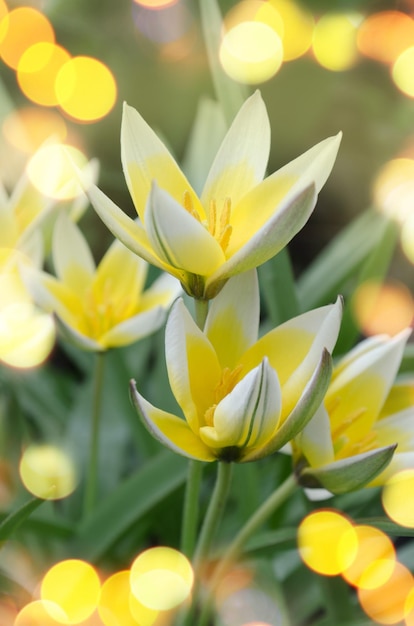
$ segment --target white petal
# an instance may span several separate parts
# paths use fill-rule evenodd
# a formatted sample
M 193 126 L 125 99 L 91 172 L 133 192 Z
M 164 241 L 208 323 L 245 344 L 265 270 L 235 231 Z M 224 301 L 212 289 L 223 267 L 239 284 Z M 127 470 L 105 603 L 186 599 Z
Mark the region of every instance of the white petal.
M 136 315 L 118 324 L 109 330 L 109 331 L 99 338 L 99 344 L 106 348 L 117 347 L 129 345 L 154 332 L 160 328 L 164 322 L 166 315 L 166 310 L 160 306 Z
M 330 387 L 329 394 L 336 394 L 344 386 L 348 384 L 354 379 L 369 371 L 383 380 L 383 387 L 382 391 L 384 400 L 388 394 L 398 372 L 406 343 L 412 331 L 409 328 L 402 331 L 394 337 L 390 339 L 385 337 L 383 341 L 379 342 L 377 346 L 370 350 L 362 352 L 359 358 L 353 360 L 335 379 Z
M 95 265 L 91 251 L 86 241 L 79 228 L 72 222 L 68 218 L 65 213 L 61 213 L 56 221 L 53 235 L 52 248 L 53 260 L 55 271 L 59 279 L 77 292 L 83 291 L 90 283 L 95 271 Z
M 208 314 L 204 331 L 214 347 L 219 359 L 222 368 L 227 367 L 233 369 L 238 364 L 243 353 L 257 340 L 260 315 L 260 301 L 257 274 L 255 269 L 232 278 L 228 281 L 215 299 L 213 299 Z
M 212 200 L 216 201 L 219 207 L 227 197 L 231 198 L 232 204 L 236 204 L 243 195 L 263 179 L 270 151 L 270 127 L 266 109 L 260 94 L 257 90 L 242 106 L 225 137 L 212 166 L 205 185 L 201 200 L 204 207 L 208 208 Z
M 330 429 L 330 423 L 329 416 L 324 407 L 322 405 L 317 412 L 303 429 L 297 438 L 297 444 L 307 459 L 311 466 L 317 467 L 334 461 L 334 452 Z
M 258 447 L 264 445 L 276 430 L 278 425 L 281 408 L 281 396 L 279 383 L 276 372 L 270 366 L 266 358 L 258 367 L 248 373 L 217 406 L 214 413 L 214 427 L 205 426 L 200 429 L 200 436 L 206 444 L 218 447 L 234 447 L 245 448 Z
M 158 185 L 167 190 L 172 197 L 181 202 L 186 191 L 197 205 L 199 202 L 188 181 L 164 144 L 136 110 L 124 103 L 121 133 L 121 156 L 124 173 L 130 193 L 140 218 L 144 222 L 145 205 L 153 180 L 157 181 Z
M 272 177 L 296 176 L 305 178 L 309 181 L 314 181 L 317 193 L 321 190 L 331 172 L 336 159 L 342 136 L 342 132 L 336 135 L 328 138 L 320 142 L 273 174 Z
M 188 212 L 167 193 L 154 184 L 151 192 L 146 214 L 146 229 L 153 248 L 161 259 L 167 264 L 187 272 L 203 276 L 209 275 L 221 264 L 226 260 L 222 249 L 217 241 L 199 221 Z

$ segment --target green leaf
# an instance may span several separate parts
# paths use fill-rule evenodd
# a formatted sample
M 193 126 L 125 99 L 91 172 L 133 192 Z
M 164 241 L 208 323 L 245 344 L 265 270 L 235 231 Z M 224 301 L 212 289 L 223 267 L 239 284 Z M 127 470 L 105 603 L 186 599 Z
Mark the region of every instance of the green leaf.
M 79 526 L 75 542 L 74 549 L 82 558 L 94 561 L 100 559 L 113 544 L 126 532 L 139 522 L 144 515 L 185 482 L 187 474 L 187 460 L 177 455 L 174 455 L 167 451 L 163 451 L 147 463 L 101 501 L 90 516 Z
M 298 315 L 300 312 L 292 268 L 288 250 L 284 248 L 274 257 L 258 268 L 261 291 L 261 296 L 264 302 L 273 327 L 278 325 Z
M 353 490 L 362 488 L 375 478 L 379 473 L 385 469 L 391 460 L 397 445 L 393 445 L 344 459 L 316 468 L 307 467 L 300 472 L 299 478 L 299 482 L 306 487 L 323 487 L 333 493 L 338 494 L 346 493 Z
M 393 522 L 386 517 L 365 517 L 363 518 L 356 518 L 354 521 L 359 524 L 368 525 L 375 527 L 389 535 L 401 537 L 414 537 L 414 528 L 403 527 Z
M 3 542 L 9 538 L 20 525 L 24 523 L 29 516 L 45 501 L 39 498 L 33 498 L 24 504 L 15 511 L 9 514 L 0 524 L 0 542 Z
M 229 78 L 222 68 L 218 56 L 222 35 L 222 18 L 219 6 L 216 0 L 200 0 L 199 4 L 203 33 L 211 72 L 217 96 L 221 104 L 228 124 L 230 124 L 243 103 L 247 97 L 247 91 L 245 87 Z

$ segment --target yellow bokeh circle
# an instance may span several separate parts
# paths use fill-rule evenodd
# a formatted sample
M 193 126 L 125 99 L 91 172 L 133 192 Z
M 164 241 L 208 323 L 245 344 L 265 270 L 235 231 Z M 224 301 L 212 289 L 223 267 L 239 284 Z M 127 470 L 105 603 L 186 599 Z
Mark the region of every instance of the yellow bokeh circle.
M 59 114 L 49 109 L 44 109 L 40 107 L 30 106 L 15 110 L 9 113 L 3 122 L 2 129 L 3 133 L 9 144 L 25 153 L 31 154 L 43 144 L 49 137 L 53 136 L 59 141 L 64 142 L 67 136 L 67 127 L 65 122 Z
M 76 168 L 83 171 L 87 166 L 87 160 L 85 155 L 75 147 L 63 144 L 49 144 L 44 146 L 35 153 L 29 161 L 27 167 L 27 173 L 32 184 L 42 193 L 47 196 L 60 200 L 72 199 L 83 194 L 83 191 L 77 180 Z M 85 170 L 85 183 L 87 178 Z M 88 173 L 92 176 L 92 172 Z
M 107 66 L 96 58 L 84 56 L 77 56 L 64 63 L 57 75 L 55 85 L 56 98 L 62 110 L 76 120 L 88 122 L 99 120 L 108 114 L 114 106 L 117 95 L 117 88 L 114 76 Z
M 305 9 L 305 3 L 300 5 L 290 0 L 269 0 L 266 4 L 270 5 L 277 11 L 281 18 L 283 23 L 283 41 L 284 61 L 290 61 L 299 58 L 309 50 L 312 44 L 315 22 L 312 12 Z
M 40 42 L 49 42 L 54 43 L 55 39 L 54 30 L 47 17 L 39 11 L 34 8 L 26 6 L 22 6 L 11 11 L 4 16 L 0 22 L 0 55 L 3 61 L 13 69 L 17 69 L 20 60 L 24 52 L 31 46 Z
M 408 216 L 413 213 L 414 199 L 414 160 L 407 158 L 396 158 L 385 163 L 379 171 L 373 186 L 373 195 L 375 204 L 377 208 L 391 218 L 402 224 Z
M 336 13 L 332 12 L 324 15 L 320 18 L 316 24 L 313 36 L 313 52 L 320 65 L 332 71 L 343 71 L 348 69 L 354 65 L 358 57 L 358 52 L 356 43 L 358 25 L 361 18 L 358 14 Z
M 387 625 L 399 623 L 404 619 L 407 613 L 406 602 L 409 595 L 412 591 L 414 582 L 411 574 L 407 568 L 397 561 L 392 560 L 391 563 L 392 572 L 388 579 L 382 586 L 371 589 L 363 588 L 358 588 L 358 596 L 361 606 L 367 615 L 377 623 Z
M 405 94 L 413 98 L 414 96 L 414 78 L 412 69 L 414 62 L 414 45 L 400 54 L 396 60 L 392 68 L 392 77 L 397 87 Z
M 150 626 L 155 620 L 158 614 L 158 611 L 152 611 L 152 620 L 145 624 L 135 618 L 130 608 L 130 599 L 131 593 L 129 577 L 130 577 L 129 570 L 123 570 L 112 575 L 102 585 L 98 606 L 98 612 L 101 619 L 105 626 Z
M 281 66 L 283 59 L 283 47 L 281 38 L 275 30 L 265 23 L 258 21 L 247 21 L 239 24 L 229 30 L 224 36 L 222 40 L 219 53 L 220 61 L 225 72 L 233 79 L 241 83 L 254 84 L 265 82 L 275 75 Z
M 58 447 L 46 444 L 32 444 L 23 452 L 19 466 L 20 477 L 27 490 L 37 497 L 54 500 L 66 497 L 72 493 L 76 486 L 76 473 L 74 463 L 67 453 Z
M 56 603 L 43 600 L 37 600 L 29 603 L 22 608 L 18 614 L 14 622 L 14 626 L 57 626 L 67 622 L 67 617 L 65 613 Z
M 395 474 L 388 480 L 383 489 L 382 494 L 382 502 L 385 512 L 393 521 L 402 526 L 410 528 L 414 528 L 414 509 L 412 496 L 414 492 L 414 469 L 407 469 Z
M 40 593 L 42 599 L 58 605 L 62 610 L 66 617 L 61 623 L 66 624 L 77 624 L 85 620 L 94 612 L 97 607 L 101 588 L 99 576 L 93 567 L 85 561 L 74 559 L 69 559 L 58 563 L 49 569 L 42 581 Z
M 17 80 L 22 91 L 29 99 L 38 104 L 45 106 L 54 106 L 59 104 L 55 88 L 55 83 L 57 75 L 63 65 L 70 60 L 70 54 L 62 47 L 50 42 L 39 42 L 28 48 L 22 55 L 19 62 L 17 70 Z
M 309 568 L 323 575 L 332 576 L 340 574 L 351 565 L 357 553 L 358 545 L 358 538 L 352 524 L 345 516 L 332 510 L 321 510 L 310 514 L 303 519 L 298 529 L 298 545 L 300 556 Z
M 387 535 L 378 529 L 367 525 L 355 525 L 354 529 L 356 533 L 358 541 L 358 546 L 354 561 L 341 573 L 346 581 L 356 587 L 371 589 L 378 587 L 385 583 L 391 575 L 394 567 L 393 563 L 396 558 L 395 549 L 392 542 Z
M 130 583 L 132 593 L 141 604 L 152 610 L 165 611 L 175 608 L 184 602 L 190 595 L 193 583 L 193 573 L 191 565 L 187 558 L 175 549 L 164 547 L 150 548 L 139 555 L 132 564 L 130 572 Z
M 374 281 L 365 281 L 355 291 L 351 299 L 353 313 L 359 326 L 365 335 L 374 335 L 384 333 L 393 336 L 411 324 L 414 313 L 414 302 L 410 291 L 406 285 L 395 282 L 391 283 L 379 284 Z M 401 236 L 403 240 L 403 230 Z

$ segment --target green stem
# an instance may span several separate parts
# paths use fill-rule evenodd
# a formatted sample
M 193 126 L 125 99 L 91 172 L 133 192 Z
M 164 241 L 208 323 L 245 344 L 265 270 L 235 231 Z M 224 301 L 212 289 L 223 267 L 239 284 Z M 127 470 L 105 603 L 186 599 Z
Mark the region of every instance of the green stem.
M 230 486 L 233 464 L 225 462 L 218 462 L 218 470 L 216 483 L 201 531 L 198 542 L 194 559 L 194 568 L 197 575 L 201 566 L 208 556 L 212 542 L 226 502 Z
M 266 522 L 269 518 L 286 500 L 293 492 L 297 485 L 294 475 L 292 474 L 283 482 L 255 512 L 241 529 L 225 552 L 220 562 L 215 571 L 210 584 L 210 588 L 205 600 L 198 624 L 198 626 L 205 626 L 208 622 L 213 602 L 215 590 L 223 577 L 240 553 L 247 540 L 255 533 L 258 528 Z
M 91 420 L 90 451 L 84 498 L 84 515 L 87 516 L 93 509 L 96 501 L 97 493 L 98 471 L 99 441 L 101 409 L 105 352 L 98 352 L 95 356 L 95 363 Z
M 184 503 L 183 518 L 181 532 L 181 550 L 187 557 L 191 558 L 193 554 L 196 538 L 198 522 L 198 499 L 202 475 L 203 466 L 202 462 L 190 460 L 189 464 Z
M 194 299 L 195 309 L 195 320 L 199 328 L 203 331 L 208 311 L 209 301 L 207 300 Z

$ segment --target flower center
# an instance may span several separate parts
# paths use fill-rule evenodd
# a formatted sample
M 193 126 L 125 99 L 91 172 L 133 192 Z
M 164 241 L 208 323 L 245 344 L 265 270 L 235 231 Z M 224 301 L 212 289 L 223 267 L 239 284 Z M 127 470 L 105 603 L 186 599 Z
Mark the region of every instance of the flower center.
M 218 242 L 225 253 L 229 243 L 232 231 L 232 227 L 230 223 L 231 211 L 231 198 L 226 198 L 220 211 L 217 207 L 217 204 L 215 200 L 211 200 L 208 212 L 208 220 L 201 222 L 198 212 L 195 210 L 191 196 L 189 192 L 185 190 L 183 197 L 183 206 L 192 216 L 205 226 L 208 231 Z
M 113 291 L 111 284 L 112 280 L 107 280 L 104 284 L 102 290 L 97 290 L 93 284 L 84 295 L 84 315 L 89 337 L 98 339 L 116 325 L 130 316 L 133 303 L 132 297 L 127 298 L 125 297 L 115 301 Z
M 240 373 L 244 365 L 240 364 L 233 369 L 232 370 L 226 366 L 222 371 L 220 379 L 214 390 L 214 404 L 208 408 L 204 415 L 205 425 L 210 426 L 214 426 L 214 412 L 219 402 L 232 391 L 238 381 Z

